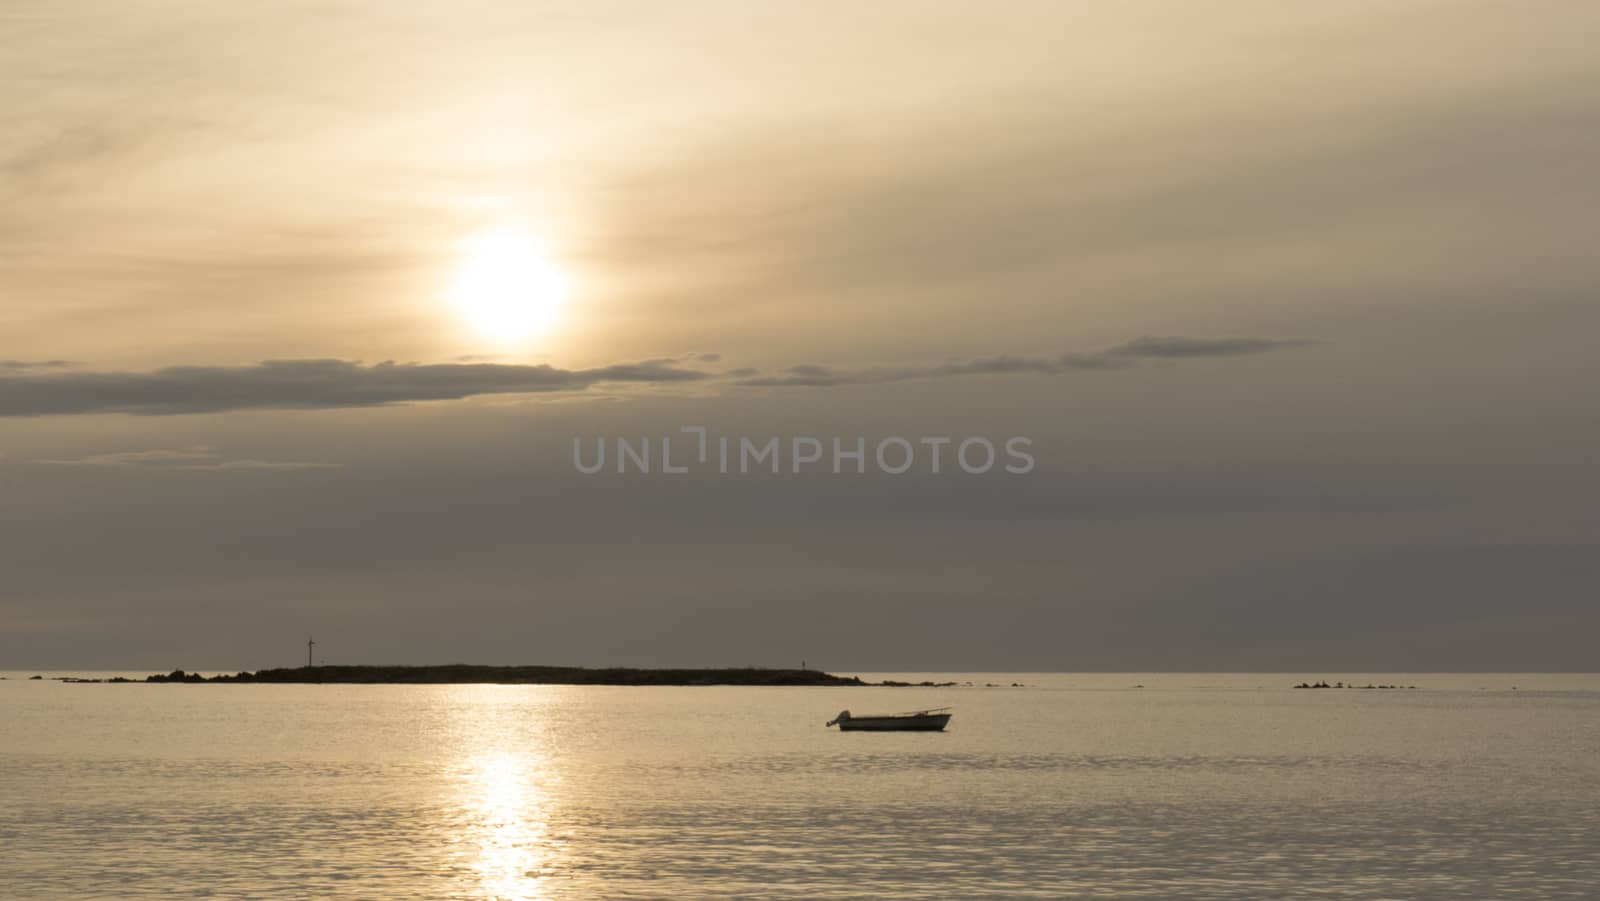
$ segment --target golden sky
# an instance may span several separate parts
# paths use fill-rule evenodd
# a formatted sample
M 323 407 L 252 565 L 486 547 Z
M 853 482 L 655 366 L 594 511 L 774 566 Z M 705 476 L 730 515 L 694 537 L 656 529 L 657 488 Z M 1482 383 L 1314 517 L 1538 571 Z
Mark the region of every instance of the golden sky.
M 847 545 L 799 527 L 817 506 L 716 492 L 687 502 L 763 547 L 725 560 L 711 524 L 680 576 L 736 608 L 755 574 L 791 568 L 816 591 L 880 604 L 884 624 L 922 578 L 914 534 L 928 514 L 970 542 L 972 584 L 1013 584 L 1011 623 L 1042 615 L 1061 580 L 1045 547 L 1166 548 L 1173 529 L 1237 562 L 1256 541 L 1287 541 L 1351 589 L 1471 554 L 1499 522 L 1512 531 L 1504 584 L 1519 585 L 1588 546 L 1567 480 L 1592 474 L 1596 257 L 1598 7 L 1589 2 L 1385 2 L 660 3 L 8 2 L 0 15 L 0 480 L 13 499 L 8 527 L 38 543 L 71 536 L 104 557 L 105 581 L 61 576 L 61 555 L 13 544 L 20 561 L 0 590 L 0 620 L 68 649 L 150 598 L 226 598 L 219 620 L 281 578 L 301 597 L 363 597 L 336 617 L 425 604 L 428 590 L 357 583 L 384 560 L 376 537 L 340 532 L 344 557 L 312 565 L 297 556 L 318 497 L 342 497 L 350 531 L 384 517 L 383 492 L 475 468 L 485 483 L 458 498 L 426 488 L 410 508 L 443 530 L 457 513 L 483 525 L 481 574 L 455 587 L 511 624 L 528 615 L 509 586 L 532 582 L 577 598 L 656 598 L 646 577 L 618 588 L 601 516 L 579 543 L 596 561 L 527 570 L 514 518 L 491 499 L 569 475 L 563 444 L 575 434 L 641 434 L 698 422 L 763 433 L 1002 432 L 1037 435 L 1053 507 L 1021 513 L 962 496 L 929 503 L 890 495 L 840 517 L 862 533 Z M 582 483 L 538 488 L 537 524 L 572 502 L 630 517 L 639 501 Z M 170 523 L 172 537 L 122 559 L 107 521 Z M 193 550 L 200 498 L 239 508 L 211 524 L 240 545 Z M 1081 523 L 1076 481 L 1089 472 L 1107 494 L 1089 504 L 1116 524 Z M 268 527 L 255 503 L 304 491 L 305 509 Z M 1083 597 L 1119 595 L 1114 571 L 1084 564 Z M 1573 625 L 1564 602 L 1518 626 L 1543 636 Z M 1141 611 L 1176 602 L 1172 584 L 1127 588 Z M 1218 598 L 1281 592 L 1266 579 L 1205 589 Z M 168 560 L 198 580 L 182 588 L 135 561 Z M 1374 542 L 1330 563 L 1320 557 L 1350 535 Z M 1311 485 L 1278 507 L 1265 484 Z M 1549 592 L 1564 599 L 1590 582 L 1584 569 Z M 1435 550 L 1394 563 L 1386 554 L 1419 542 Z M 853 559 L 860 546 L 882 549 L 881 565 Z M 786 548 L 813 547 L 807 570 Z

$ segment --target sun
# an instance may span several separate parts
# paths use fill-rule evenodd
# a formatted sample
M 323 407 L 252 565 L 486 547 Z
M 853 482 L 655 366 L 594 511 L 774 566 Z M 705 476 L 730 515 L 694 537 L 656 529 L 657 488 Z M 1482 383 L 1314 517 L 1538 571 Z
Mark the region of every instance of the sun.
M 462 242 L 458 267 L 447 297 L 466 324 L 482 337 L 500 341 L 514 341 L 544 334 L 554 325 L 567 294 L 566 279 L 531 235 L 517 229 L 495 229 L 477 233 Z

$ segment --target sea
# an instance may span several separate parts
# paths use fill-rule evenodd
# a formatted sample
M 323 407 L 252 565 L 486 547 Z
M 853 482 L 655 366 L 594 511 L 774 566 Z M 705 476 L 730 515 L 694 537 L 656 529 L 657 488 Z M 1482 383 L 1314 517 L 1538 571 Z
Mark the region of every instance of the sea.
M 253 899 L 1265 899 L 1571 899 L 1600 897 L 1600 675 L 1461 674 L 863 673 L 864 679 L 972 683 L 941 687 L 674 687 L 67 684 L 52 677 L 105 673 L 0 673 L 0 899 L 248 898 Z M 954 707 L 945 733 L 841 733 L 823 725 L 843 708 L 858 714 Z M 1295 683 L 1321 680 L 1404 689 L 1293 689 Z

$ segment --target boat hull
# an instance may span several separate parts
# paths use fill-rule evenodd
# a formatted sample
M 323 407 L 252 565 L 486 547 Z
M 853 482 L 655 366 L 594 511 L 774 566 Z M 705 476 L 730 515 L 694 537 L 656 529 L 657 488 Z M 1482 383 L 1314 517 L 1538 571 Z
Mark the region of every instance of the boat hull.
M 926 714 L 928 715 L 871 717 L 853 717 L 839 721 L 837 725 L 841 731 L 943 731 L 950 719 L 952 714 Z

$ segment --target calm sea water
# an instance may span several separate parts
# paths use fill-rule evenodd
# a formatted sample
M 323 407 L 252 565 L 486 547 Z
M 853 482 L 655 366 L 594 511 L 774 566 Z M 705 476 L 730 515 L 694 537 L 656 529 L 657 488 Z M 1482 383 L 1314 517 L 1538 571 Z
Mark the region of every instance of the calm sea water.
M 859 689 L 410 686 L 73 685 L 9 675 L 0 685 L 0 899 L 179 897 L 425 899 L 661 898 L 1592 898 L 1600 896 L 1600 676 L 1336 674 L 1329 677 L 1420 686 L 1418 692 L 1289 690 L 1300 675 L 942 675 L 933 678 L 1027 684 L 1027 688 Z M 946 734 L 842 734 L 821 725 L 841 708 L 875 713 L 953 704 L 957 713 Z

